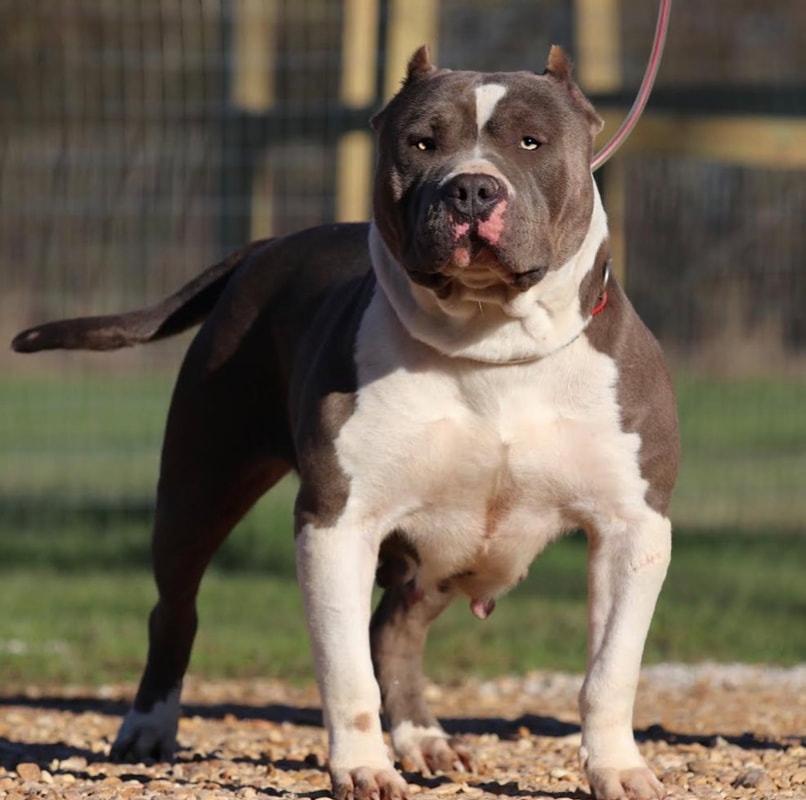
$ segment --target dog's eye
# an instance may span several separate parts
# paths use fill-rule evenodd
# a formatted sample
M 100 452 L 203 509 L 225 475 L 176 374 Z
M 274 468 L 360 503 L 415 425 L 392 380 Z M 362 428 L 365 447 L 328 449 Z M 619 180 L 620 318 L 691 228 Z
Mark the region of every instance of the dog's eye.
M 421 151 L 432 151 L 436 149 L 436 144 L 433 138 L 428 137 L 424 137 L 419 139 L 414 142 L 414 146 Z
M 520 148 L 531 151 L 535 150 L 539 148 L 541 143 L 535 138 L 531 136 L 525 136 L 520 140 L 519 145 Z

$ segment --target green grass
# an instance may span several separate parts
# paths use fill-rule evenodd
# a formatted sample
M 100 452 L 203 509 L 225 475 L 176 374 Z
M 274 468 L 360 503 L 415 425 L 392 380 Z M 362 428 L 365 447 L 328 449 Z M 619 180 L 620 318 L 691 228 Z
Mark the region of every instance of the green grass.
M 804 488 L 806 473 L 806 378 L 710 381 L 697 376 L 677 376 L 676 383 L 682 439 L 682 465 L 672 508 L 672 518 L 678 525 L 729 529 L 806 531 L 806 492 Z
M 673 561 L 649 636 L 645 662 L 718 660 L 791 664 L 806 660 L 806 587 L 802 572 L 806 559 L 806 539 L 799 537 L 751 538 L 688 534 L 677 538 Z M 40 569 L 6 569 L 0 579 L 0 670 L 6 687 L 37 682 L 97 683 L 137 679 L 145 652 L 146 617 L 155 594 L 147 571 L 67 573 Z M 458 600 L 434 625 L 427 653 L 427 674 L 440 680 L 455 681 L 471 674 L 485 676 L 536 669 L 584 670 L 586 633 L 585 584 L 586 545 L 579 536 L 554 544 L 536 561 L 526 582 L 500 601 L 493 617 L 481 623 L 471 615 L 466 601 Z M 207 678 L 276 676 L 305 681 L 313 677 L 298 588 L 290 576 L 212 570 L 205 579 L 200 600 L 200 628 L 190 672 Z
M 145 619 L 154 598 L 148 567 L 149 529 L 161 436 L 172 380 L 166 377 L 93 376 L 6 377 L 0 386 L 0 673 L 6 685 L 36 682 L 99 682 L 137 678 L 145 649 Z M 708 659 L 790 663 L 806 660 L 806 584 L 801 577 L 806 560 L 806 381 L 793 379 L 716 382 L 685 375 L 677 380 L 683 436 L 683 466 L 673 511 L 677 534 L 673 562 L 647 645 L 647 661 Z M 294 579 L 290 508 L 295 484 L 288 480 L 263 499 L 226 542 L 203 586 L 200 632 L 191 670 L 207 677 L 277 675 L 303 680 L 311 678 L 309 651 Z M 447 681 L 469 673 L 488 675 L 539 668 L 583 669 L 585 657 L 585 541 L 575 537 L 554 545 L 535 563 L 529 579 L 500 603 L 491 620 L 481 623 L 471 616 L 465 602 L 457 602 L 435 625 L 428 653 L 428 673 Z
M 54 505 L 78 496 L 86 503 L 92 500 L 123 501 L 151 496 L 156 481 L 159 449 L 173 380 L 163 376 L 92 376 L 41 376 L 31 377 L 5 376 L 0 386 L 0 488 L 5 506 L 19 497 L 19 505 L 47 500 Z

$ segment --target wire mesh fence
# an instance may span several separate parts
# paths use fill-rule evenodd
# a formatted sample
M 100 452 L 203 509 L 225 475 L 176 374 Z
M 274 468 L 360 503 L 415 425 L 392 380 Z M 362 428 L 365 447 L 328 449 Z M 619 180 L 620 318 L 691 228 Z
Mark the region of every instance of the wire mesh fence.
M 655 4 L 610 0 L 418 0 L 406 3 L 395 0 L 72 0 L 0 0 L 0 264 L 0 312 L 5 340 L 26 324 L 61 315 L 105 312 L 157 300 L 222 255 L 253 238 L 367 215 L 372 153 L 368 120 L 400 79 L 405 56 L 420 37 L 434 44 L 439 63 L 452 68 L 541 70 L 551 42 L 566 44 L 577 62 L 579 79 L 613 128 L 633 98 L 651 42 Z M 669 352 L 678 375 L 684 433 L 684 466 L 675 514 L 685 527 L 806 530 L 806 446 L 804 213 L 806 208 L 805 6 L 799 1 L 676 0 L 666 56 L 646 118 L 631 141 L 600 175 L 618 269 L 637 307 Z M 110 509 L 148 497 L 156 472 L 160 418 L 181 346 L 159 345 L 133 358 L 3 356 L 1 490 L 8 527 L 23 528 L 48 496 L 55 510 L 103 500 Z M 97 406 L 102 393 L 118 411 Z M 66 424 L 73 403 L 81 420 Z

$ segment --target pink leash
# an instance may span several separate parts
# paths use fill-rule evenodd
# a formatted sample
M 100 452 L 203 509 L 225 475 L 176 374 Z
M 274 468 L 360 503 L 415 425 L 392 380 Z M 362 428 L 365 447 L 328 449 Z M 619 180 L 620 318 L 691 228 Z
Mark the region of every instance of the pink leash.
M 635 100 L 627 116 L 619 128 L 607 144 L 594 156 L 591 167 L 592 171 L 596 171 L 600 167 L 613 155 L 631 133 L 639 119 L 650 96 L 660 64 L 664 48 L 671 6 L 671 0 L 660 0 L 658 14 L 653 45 L 642 82 Z

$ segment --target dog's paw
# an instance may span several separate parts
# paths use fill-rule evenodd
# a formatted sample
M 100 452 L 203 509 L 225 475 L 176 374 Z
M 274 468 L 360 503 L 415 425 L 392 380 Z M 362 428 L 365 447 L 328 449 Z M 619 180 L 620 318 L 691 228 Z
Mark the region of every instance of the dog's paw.
M 335 800 L 407 800 L 409 793 L 408 785 L 399 773 L 391 767 L 381 769 L 365 767 L 360 767 L 353 769 L 331 769 L 332 791 Z
M 648 767 L 643 766 L 620 770 L 615 768 L 595 768 L 587 770 L 587 775 L 594 797 L 598 800 L 663 800 L 666 794 L 662 784 Z
M 416 771 L 428 775 L 437 772 L 458 772 L 473 771 L 474 766 L 470 751 L 453 738 L 449 738 L 440 727 L 421 727 L 407 722 L 399 725 L 392 732 L 393 745 L 404 771 Z
M 132 709 L 126 714 L 110 753 L 110 757 L 115 761 L 128 762 L 135 762 L 148 760 L 165 761 L 172 758 L 177 747 L 176 737 L 179 718 L 179 692 L 175 691 L 164 701 L 157 702 L 149 712 L 143 712 Z

